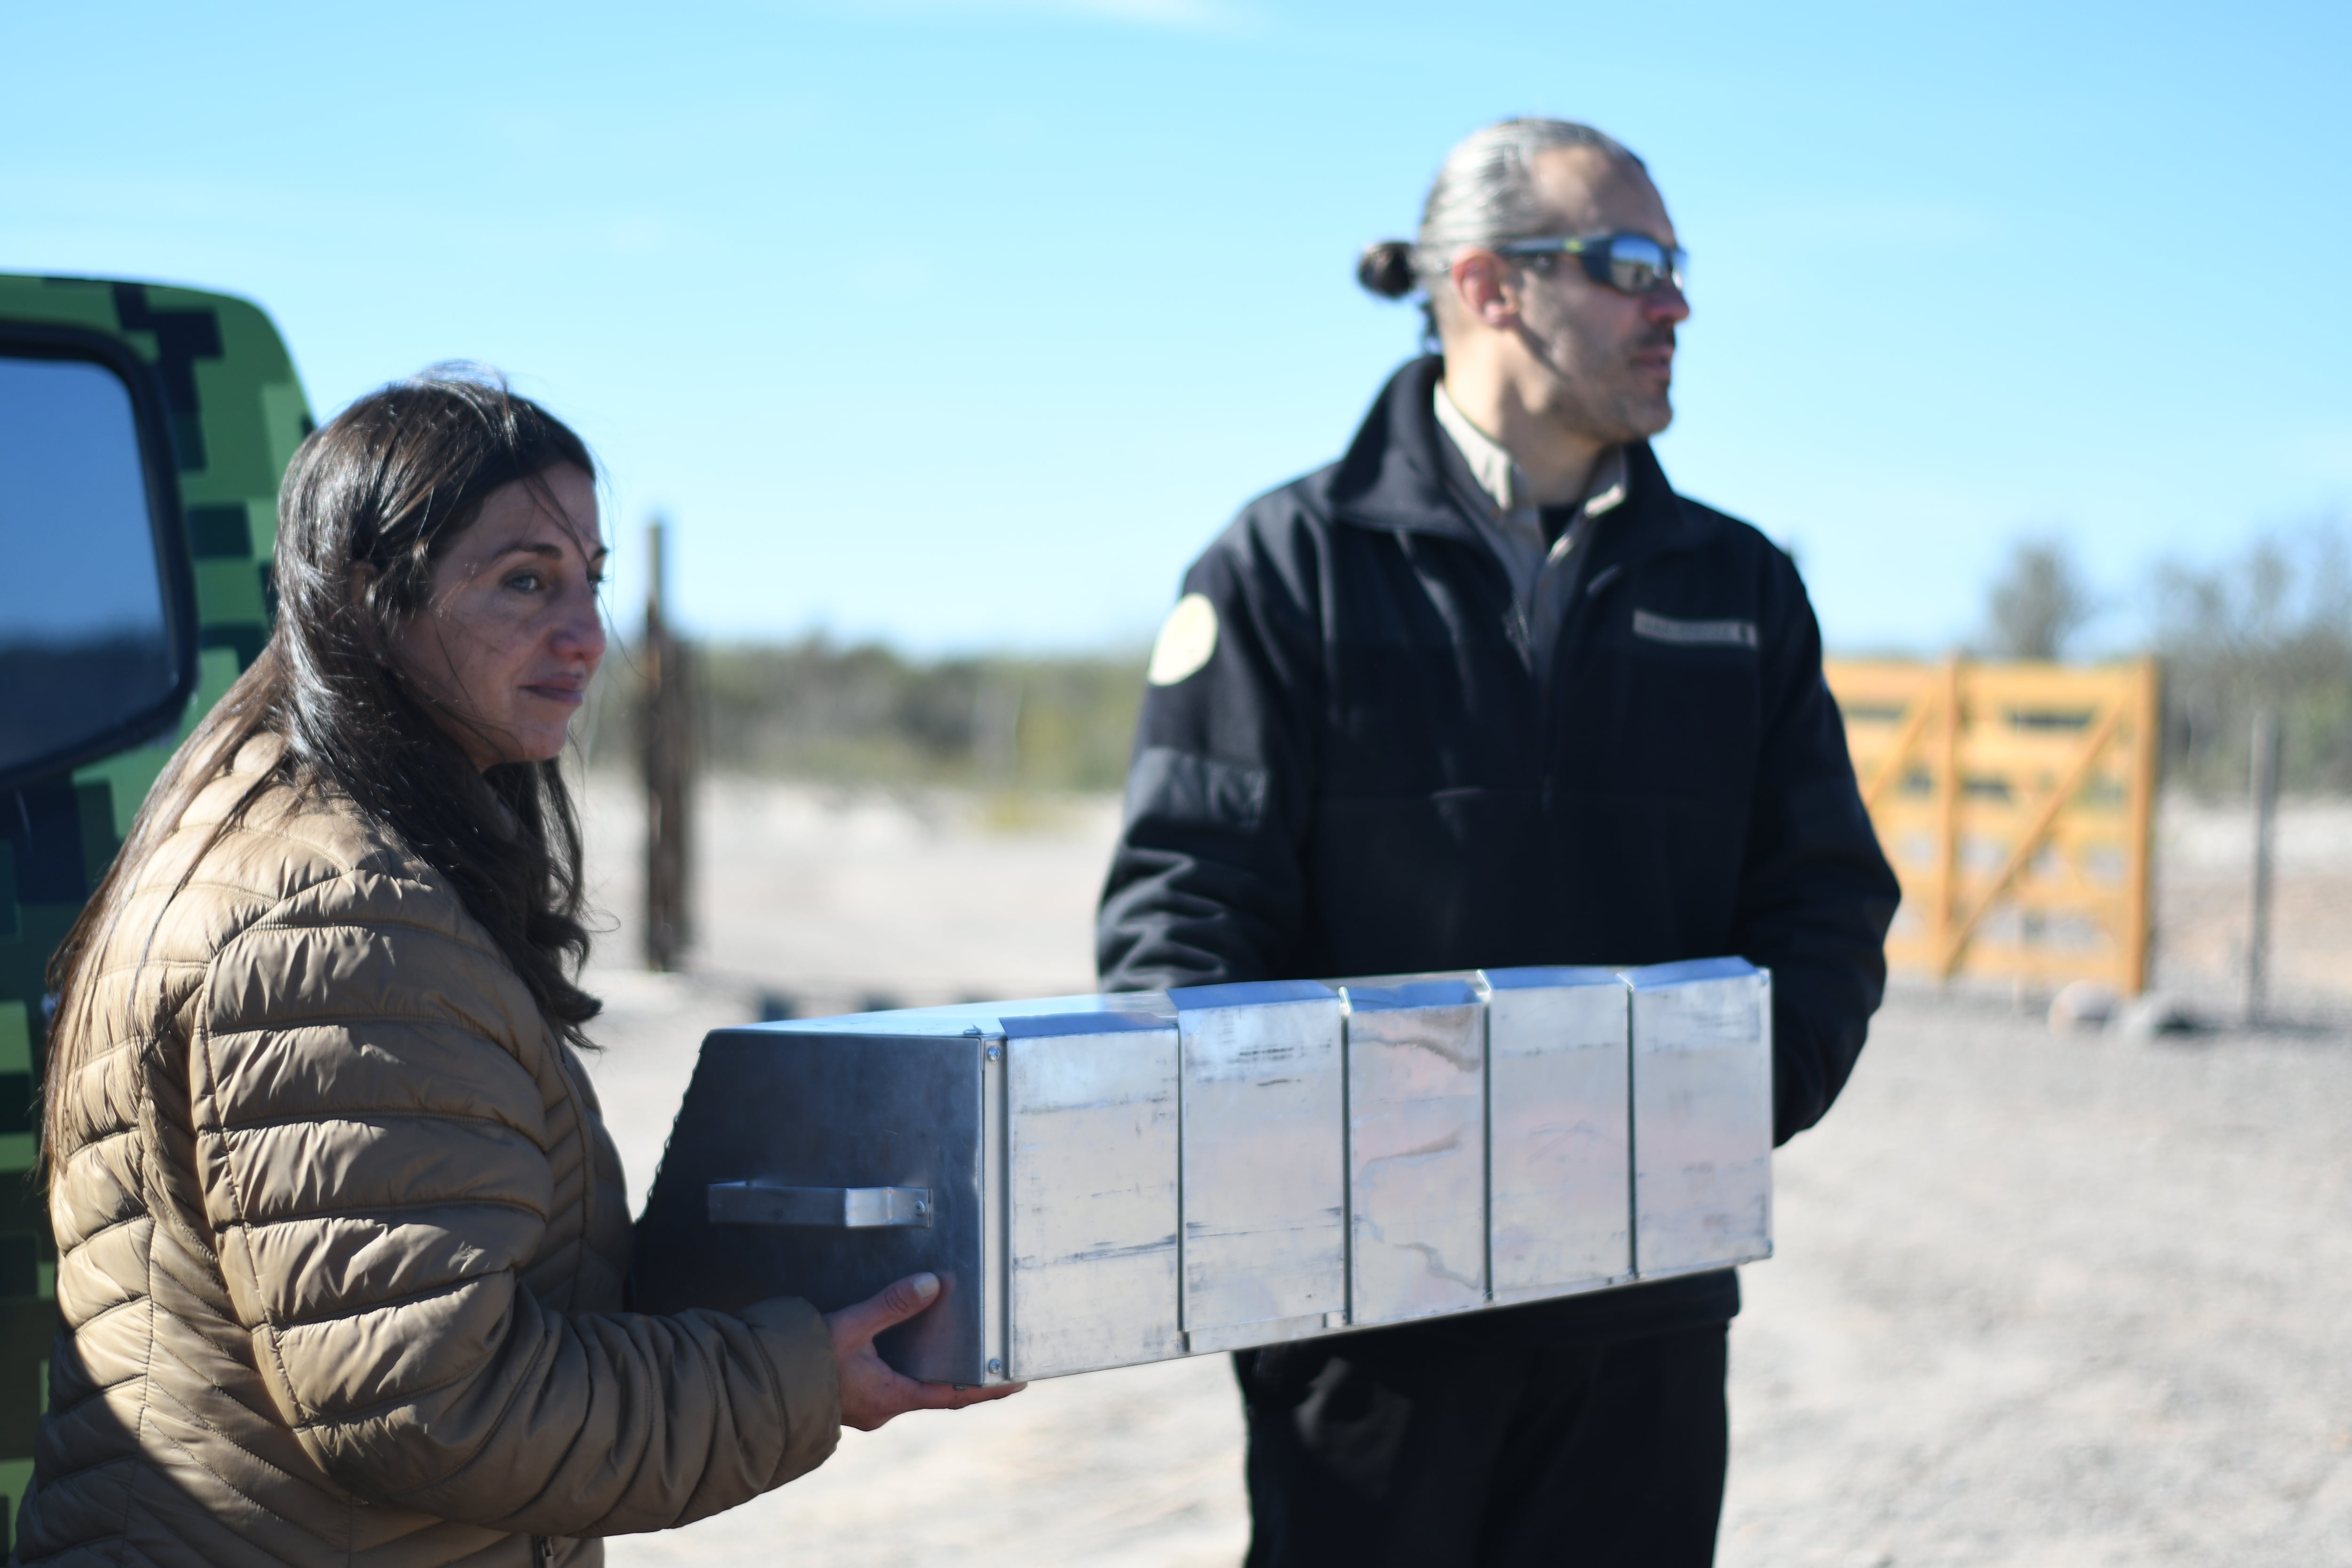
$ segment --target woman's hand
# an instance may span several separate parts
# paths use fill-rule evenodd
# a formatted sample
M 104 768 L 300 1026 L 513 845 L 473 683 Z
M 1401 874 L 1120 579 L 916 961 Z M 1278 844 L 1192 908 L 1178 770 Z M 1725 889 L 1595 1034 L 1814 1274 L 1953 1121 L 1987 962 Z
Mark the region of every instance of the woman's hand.
M 1006 1397 L 1026 1386 L 1017 1384 L 978 1388 L 922 1382 L 903 1376 L 882 1361 L 871 1344 L 877 1333 L 919 1314 L 936 1300 L 940 1286 L 937 1277 L 925 1271 L 897 1281 L 870 1300 L 825 1315 L 837 1363 L 842 1423 L 861 1430 L 874 1430 L 898 1414 L 916 1409 L 955 1409 Z

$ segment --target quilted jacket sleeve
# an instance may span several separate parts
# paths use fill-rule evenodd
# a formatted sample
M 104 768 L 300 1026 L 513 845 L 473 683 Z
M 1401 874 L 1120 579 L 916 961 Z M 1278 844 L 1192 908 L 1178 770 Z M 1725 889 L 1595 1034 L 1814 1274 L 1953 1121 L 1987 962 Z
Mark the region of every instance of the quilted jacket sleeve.
M 839 1431 L 835 1365 L 823 1320 L 804 1302 L 782 1299 L 735 1314 L 592 1314 L 551 1310 L 520 1282 L 586 1161 L 551 1158 L 560 1141 L 581 1134 L 553 1045 L 526 990 L 451 897 L 392 872 L 356 870 L 296 894 L 220 947 L 207 973 L 190 1061 L 198 1182 L 230 1297 L 278 1412 L 325 1473 L 360 1498 L 517 1532 L 590 1537 L 671 1527 L 733 1506 L 813 1468 L 830 1454 Z

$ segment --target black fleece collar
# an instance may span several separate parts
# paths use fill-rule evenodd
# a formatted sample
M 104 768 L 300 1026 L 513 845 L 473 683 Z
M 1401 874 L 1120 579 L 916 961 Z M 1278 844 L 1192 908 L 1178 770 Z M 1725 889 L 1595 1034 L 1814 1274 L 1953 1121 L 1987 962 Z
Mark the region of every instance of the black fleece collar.
M 1455 487 L 1449 482 L 1431 403 L 1444 363 L 1439 356 L 1424 356 L 1402 365 L 1381 391 L 1329 481 L 1330 503 L 1334 519 L 1377 531 L 1435 533 L 1478 544 L 1480 538 Z M 1611 514 L 1605 532 L 1612 538 L 1609 556 L 1620 563 L 1663 551 L 1694 547 L 1710 540 L 1722 525 L 1712 516 L 1676 497 L 1648 443 L 1640 441 L 1627 447 L 1629 493 L 1623 505 Z

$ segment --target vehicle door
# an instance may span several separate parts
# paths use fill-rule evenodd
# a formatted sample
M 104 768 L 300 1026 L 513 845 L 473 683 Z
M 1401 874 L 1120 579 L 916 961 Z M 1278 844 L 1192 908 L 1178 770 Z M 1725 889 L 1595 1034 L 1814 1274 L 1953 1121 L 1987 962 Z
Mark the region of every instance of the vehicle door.
M 120 847 L 142 799 L 178 742 L 258 653 L 273 613 L 269 570 L 278 480 L 311 422 L 285 344 L 261 309 L 234 297 L 136 282 L 0 275 L 0 1551 L 12 1550 L 17 1506 L 28 1483 L 55 1325 L 55 1262 L 43 1194 L 33 1182 L 48 960 Z

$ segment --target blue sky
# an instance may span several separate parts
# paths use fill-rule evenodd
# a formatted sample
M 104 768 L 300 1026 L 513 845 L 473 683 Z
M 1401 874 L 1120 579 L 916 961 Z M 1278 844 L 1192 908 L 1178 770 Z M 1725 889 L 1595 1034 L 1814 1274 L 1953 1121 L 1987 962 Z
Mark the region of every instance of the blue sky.
M 1561 113 L 1606 127 L 1649 159 L 1695 260 L 1674 427 L 1659 448 L 1677 484 L 1796 548 L 1834 647 L 1937 648 L 1969 633 L 2002 551 L 2021 534 L 2065 535 L 2121 601 L 2161 556 L 2200 559 L 2352 500 L 2352 306 L 2343 283 L 2352 221 L 2352 6 L 2308 5 L 1440 6 L 1215 0 L 899 0 L 866 5 L 266 6 L 0 8 L 0 269 L 142 276 L 247 293 L 278 321 L 321 414 L 380 382 L 448 357 L 492 363 L 580 426 L 609 465 L 620 618 L 634 623 L 644 515 L 671 515 L 681 615 L 716 636 L 880 635 L 919 650 L 1093 646 L 1148 637 L 1188 561 L 1247 497 L 1336 455 L 1389 369 L 1413 349 L 1414 317 L 1353 287 L 1356 248 L 1410 228 L 1430 173 L 1459 135 L 1507 112 Z M 2108 647 L 2137 634 L 2127 604 L 2097 630 Z

